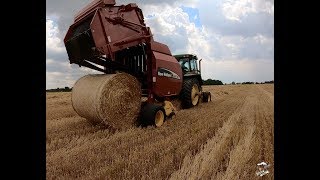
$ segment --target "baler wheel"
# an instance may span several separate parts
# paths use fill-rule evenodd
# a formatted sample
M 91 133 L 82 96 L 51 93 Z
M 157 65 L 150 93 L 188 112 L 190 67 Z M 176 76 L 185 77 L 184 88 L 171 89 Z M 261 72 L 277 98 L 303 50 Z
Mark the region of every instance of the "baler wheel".
M 162 125 L 164 121 L 164 115 L 163 111 L 159 110 L 156 112 L 155 119 L 155 126 L 158 127 L 162 126 Z
M 163 106 L 155 104 L 146 104 L 143 109 L 142 113 L 142 117 L 141 117 L 143 121 L 147 124 L 156 125 L 154 126 L 158 127 L 162 126 L 165 120 L 166 116 L 165 117 L 165 112 Z

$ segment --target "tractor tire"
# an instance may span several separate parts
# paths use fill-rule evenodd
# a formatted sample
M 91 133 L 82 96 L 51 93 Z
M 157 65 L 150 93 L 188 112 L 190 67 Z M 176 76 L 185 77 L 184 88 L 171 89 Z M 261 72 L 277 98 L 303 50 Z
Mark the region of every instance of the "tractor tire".
M 163 106 L 155 104 L 146 104 L 143 108 L 142 112 L 141 119 L 144 123 L 142 124 L 147 125 L 153 125 L 157 127 L 158 127 L 162 126 L 166 118 L 165 113 Z
M 200 88 L 199 83 L 197 79 L 187 79 L 183 82 L 183 86 L 181 92 L 181 97 L 182 107 L 186 109 L 189 108 L 193 107 L 198 105 L 200 100 Z

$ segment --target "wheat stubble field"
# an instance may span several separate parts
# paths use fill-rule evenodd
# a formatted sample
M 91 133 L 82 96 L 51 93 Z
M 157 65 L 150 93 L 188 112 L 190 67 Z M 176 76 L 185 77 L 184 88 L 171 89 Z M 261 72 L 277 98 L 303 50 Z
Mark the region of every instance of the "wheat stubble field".
M 145 128 L 135 127 L 128 130 L 116 131 L 101 125 L 92 125 L 85 119 L 78 116 L 74 111 L 71 104 L 71 93 L 47 93 L 46 98 L 46 161 L 47 179 L 274 179 L 273 168 L 274 148 L 274 84 L 258 84 L 256 85 L 238 85 L 204 86 L 204 91 L 209 91 L 213 94 L 212 102 L 206 103 L 201 103 L 195 108 L 178 111 L 176 118 L 172 121 L 168 121 L 160 128 L 149 127 Z M 257 164 L 263 161 L 271 164 L 270 173 L 262 177 L 256 176 Z

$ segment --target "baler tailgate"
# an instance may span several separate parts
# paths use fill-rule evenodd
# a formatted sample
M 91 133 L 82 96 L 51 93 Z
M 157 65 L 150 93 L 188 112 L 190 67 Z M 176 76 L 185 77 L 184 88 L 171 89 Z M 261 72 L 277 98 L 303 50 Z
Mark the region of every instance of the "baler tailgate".
M 92 18 L 92 16 L 88 17 L 83 23 L 77 24 L 73 27 L 73 31 L 70 34 L 70 38 L 65 41 L 65 44 L 67 52 L 69 57 L 70 63 L 80 63 L 80 61 L 84 59 L 88 59 L 93 56 L 93 53 L 92 48 L 96 46 L 95 45 L 92 36 L 90 25 Z
M 64 40 L 70 62 L 85 66 L 84 63 L 85 61 L 103 66 L 104 66 L 105 70 L 110 69 L 117 69 L 113 67 L 108 67 L 108 61 L 117 61 L 122 62 L 122 60 L 116 58 L 116 54 L 121 51 L 146 44 L 153 40 L 150 29 L 146 27 L 141 9 L 135 4 L 130 4 L 123 6 L 114 6 L 114 1 L 104 1 L 100 3 L 96 2 L 94 6 L 85 8 L 84 12 L 88 12 L 90 14 L 86 15 L 82 12 L 76 19 L 73 25 L 69 29 L 67 34 Z M 106 61 L 101 63 L 95 63 L 102 61 Z M 105 6 L 101 5 L 105 2 Z M 89 9 L 96 9 L 93 11 Z

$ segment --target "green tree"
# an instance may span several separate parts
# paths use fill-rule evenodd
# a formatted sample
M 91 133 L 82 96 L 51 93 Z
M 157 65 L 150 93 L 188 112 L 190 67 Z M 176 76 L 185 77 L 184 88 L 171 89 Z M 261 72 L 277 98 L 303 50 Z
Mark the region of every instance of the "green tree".
M 208 80 L 203 80 L 203 84 L 206 85 L 223 85 L 223 82 L 219 80 L 207 79 Z

